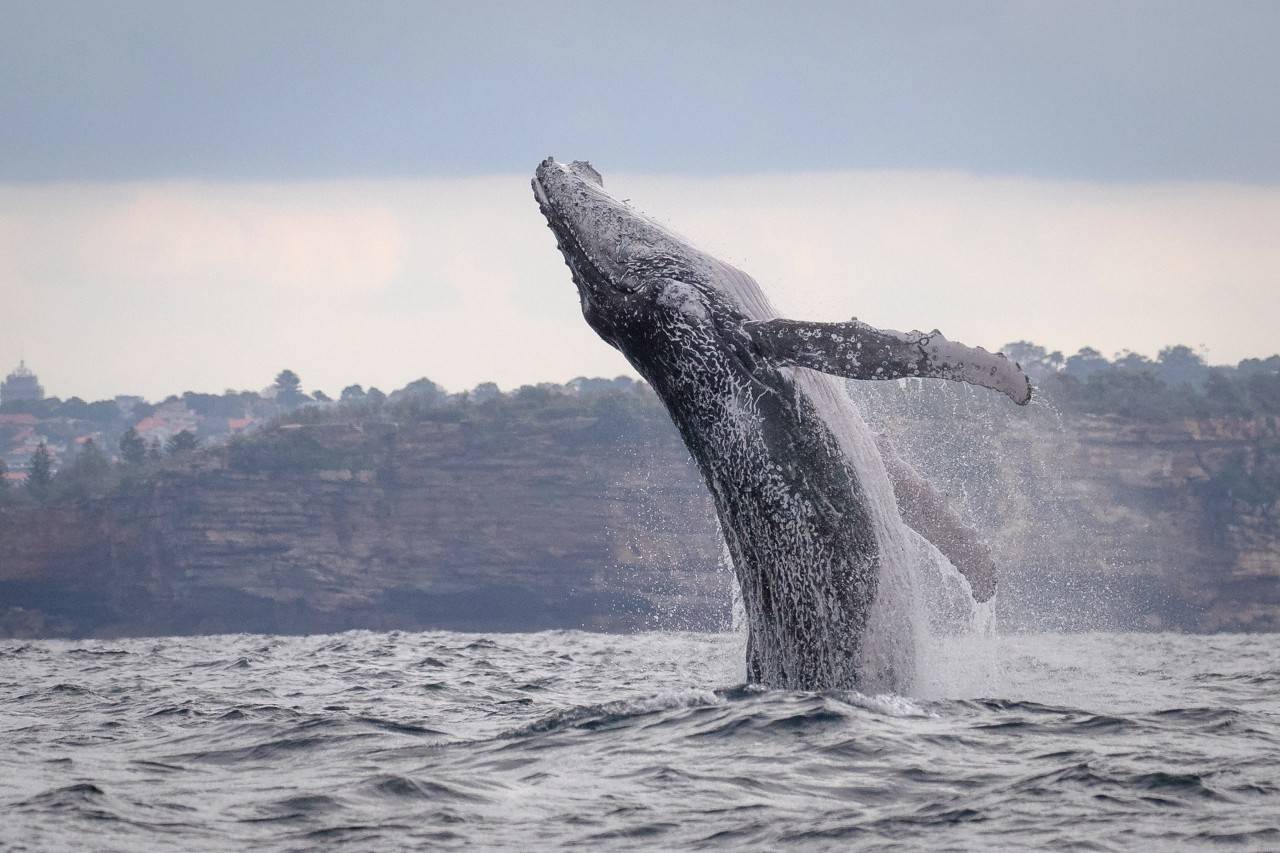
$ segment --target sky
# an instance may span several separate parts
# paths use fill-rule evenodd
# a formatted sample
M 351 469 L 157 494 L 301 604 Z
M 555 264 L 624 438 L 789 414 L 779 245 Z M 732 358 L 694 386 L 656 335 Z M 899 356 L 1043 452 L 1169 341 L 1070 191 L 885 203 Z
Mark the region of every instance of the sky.
M 0 2 L 0 373 L 24 357 L 53 395 L 91 397 L 264 387 L 283 366 L 330 394 L 353 382 L 390 389 L 425 375 L 456 391 L 490 379 L 504 386 L 628 372 L 627 364 L 584 325 L 571 282 L 529 193 L 528 178 L 542 156 L 592 160 L 610 187 L 696 242 L 752 273 L 787 314 L 813 319 L 860 319 L 886 328 L 941 328 L 950 338 L 990 348 L 1025 338 L 1069 353 L 1088 344 L 1108 354 L 1187 342 L 1221 364 L 1280 350 L 1280 53 L 1280 4 L 1272 2 L 766 3 L 81 2 Z

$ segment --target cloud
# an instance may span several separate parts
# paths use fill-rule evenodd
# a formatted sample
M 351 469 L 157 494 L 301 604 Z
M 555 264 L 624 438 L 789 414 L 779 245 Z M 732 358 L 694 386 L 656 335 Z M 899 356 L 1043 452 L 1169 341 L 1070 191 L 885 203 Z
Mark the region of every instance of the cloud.
M 832 319 L 854 314 L 873 324 L 901 328 L 938 326 L 955 338 L 992 347 L 1022 337 L 1070 351 L 1087 344 L 1112 352 L 1125 348 L 1148 352 L 1175 341 L 1207 345 L 1212 356 L 1226 362 L 1280 348 L 1271 320 L 1280 308 L 1280 247 L 1271 224 L 1280 219 L 1280 188 L 1201 183 L 1116 185 L 984 177 L 953 173 L 874 172 L 740 177 L 704 182 L 673 180 L 645 182 L 643 196 L 653 209 L 671 212 L 670 221 L 754 274 L 787 314 Z
M 597 339 L 581 320 L 574 288 L 530 197 L 526 175 L 455 179 L 273 183 L 139 183 L 0 186 L 0 298 L 8 308 L 0 332 L 0 369 L 23 352 L 54 394 L 87 396 L 261 387 L 284 365 L 331 393 L 351 381 L 391 387 L 425 374 L 456 389 L 491 379 L 507 385 L 627 370 L 624 359 Z M 1280 188 L 1203 183 L 1114 185 L 974 176 L 947 172 L 837 172 L 693 178 L 605 174 L 607 186 L 758 279 L 786 315 L 816 319 L 858 318 L 887 328 L 940 328 L 955 340 L 992 347 L 1023 337 L 1070 352 L 1082 345 L 1151 352 L 1168 343 L 1206 344 L 1214 360 L 1231 361 L 1280 349 L 1273 325 L 1280 302 L 1280 246 L 1269 224 L 1280 220 Z
M 326 194 L 313 187 L 176 183 L 6 188 L 0 191 L 0 208 L 7 214 L 0 222 L 0 237 L 8 246 L 5 281 L 56 286 L 92 275 L 98 282 L 127 287 L 245 286 L 316 291 L 383 288 L 403 272 L 405 248 L 400 219 L 379 200 L 335 186 Z

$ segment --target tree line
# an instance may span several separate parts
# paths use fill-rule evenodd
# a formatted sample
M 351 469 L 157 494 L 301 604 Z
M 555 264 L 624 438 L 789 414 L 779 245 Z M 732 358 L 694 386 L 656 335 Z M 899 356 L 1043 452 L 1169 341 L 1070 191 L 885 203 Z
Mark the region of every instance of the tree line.
M 1108 414 L 1151 420 L 1191 417 L 1251 417 L 1280 414 L 1280 355 L 1243 360 L 1234 366 L 1211 366 L 1193 349 L 1180 345 L 1163 348 L 1153 360 L 1127 351 L 1109 359 L 1089 346 L 1068 357 L 1025 340 L 1006 345 L 1002 351 L 1023 366 L 1042 396 L 1066 413 Z M 277 374 L 272 390 L 274 424 L 340 423 L 373 420 L 408 422 L 435 419 L 481 422 L 516 418 L 591 417 L 613 431 L 637 430 L 649 432 L 666 427 L 662 406 L 645 384 L 628 378 L 579 378 L 565 384 L 541 383 L 503 392 L 493 383 L 483 383 L 467 391 L 451 393 L 424 377 L 388 394 L 375 387 L 348 385 L 335 401 L 322 392 L 304 393 L 297 373 L 286 369 Z M 166 458 L 181 457 L 197 449 L 200 439 L 187 429 L 175 434 L 163 448 L 156 440 L 149 445 L 131 425 L 118 437 L 114 461 L 93 439 L 83 440 L 72 459 L 55 472 L 48 446 L 41 442 L 28 462 L 24 487 L 18 490 L 4 476 L 4 463 L 0 460 L 0 501 L 78 499 L 131 483 Z M 182 400 L 197 414 L 243 416 L 245 403 L 264 399 L 254 393 L 227 391 L 223 396 L 187 392 L 164 401 Z M 105 417 L 108 405 L 120 417 L 114 401 L 87 403 L 74 398 L 66 401 L 26 401 L 0 410 L 87 414 L 86 421 Z M 232 452 L 256 465 L 271 465 L 253 436 L 232 439 Z M 134 408 L 129 418 L 145 417 L 149 410 Z
M 1154 360 L 1133 352 L 1121 352 L 1110 360 L 1095 349 L 1087 346 L 1068 358 L 1024 340 L 1006 345 L 1003 352 L 1021 364 L 1041 393 L 1064 412 L 1113 415 L 1152 420 L 1179 418 L 1246 417 L 1280 415 L 1280 355 L 1242 360 L 1235 366 L 1210 366 L 1200 354 L 1185 345 L 1165 347 Z
M 166 457 L 181 456 L 197 449 L 200 439 L 187 429 L 170 436 L 163 446 L 158 440 L 147 442 L 130 426 L 118 442 L 119 458 L 114 462 L 92 438 L 84 439 L 70 463 L 54 471 L 52 454 L 45 442 L 40 442 L 31 456 L 21 495 L 14 494 L 14 488 L 4 475 L 8 473 L 7 465 L 0 459 L 0 503 L 22 497 L 40 503 L 56 499 L 80 499 L 102 493 L 127 480 L 132 475 L 141 474 L 149 464 L 159 462 Z

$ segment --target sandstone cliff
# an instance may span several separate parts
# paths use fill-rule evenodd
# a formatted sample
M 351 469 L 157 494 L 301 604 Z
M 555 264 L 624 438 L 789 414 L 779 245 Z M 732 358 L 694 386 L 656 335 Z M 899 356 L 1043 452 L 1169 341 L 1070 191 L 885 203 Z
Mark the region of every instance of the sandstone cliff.
M 712 507 L 677 437 L 655 402 L 621 413 L 568 404 L 544 410 L 435 412 L 410 420 L 285 425 L 232 445 L 196 453 L 130 479 L 106 495 L 50 506 L 0 508 L 0 636 L 76 636 L 240 631 L 313 632 L 351 628 L 484 630 L 566 628 L 720 627 L 728 621 L 728 589 Z M 1277 419 L 1143 423 L 1086 417 L 1061 423 L 1048 450 L 1034 422 L 1004 424 L 968 468 L 930 471 L 929 454 L 920 454 L 920 467 L 949 487 L 957 504 L 985 531 L 1006 573 L 1000 604 L 1011 627 L 1174 627 L 1193 631 L 1280 629 L 1280 507 L 1271 491 L 1249 485 L 1280 480 Z M 973 447 L 963 428 L 925 419 L 915 428 L 945 450 L 943 435 Z M 904 430 L 900 445 L 911 451 L 913 436 Z

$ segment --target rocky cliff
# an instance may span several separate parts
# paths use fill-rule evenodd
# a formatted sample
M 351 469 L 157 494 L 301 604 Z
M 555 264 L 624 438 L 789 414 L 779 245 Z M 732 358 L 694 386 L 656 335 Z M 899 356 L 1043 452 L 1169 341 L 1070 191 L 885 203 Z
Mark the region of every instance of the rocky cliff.
M 398 423 L 370 416 L 348 423 L 287 424 L 224 447 L 202 451 L 126 478 L 108 494 L 53 505 L 0 507 L 0 636 L 96 636 L 240 631 L 313 632 L 352 628 L 485 630 L 567 628 L 717 627 L 728 622 L 728 587 L 712 507 L 673 429 L 655 404 L 622 412 L 571 404 L 540 409 L 436 412 Z M 1006 573 L 1000 604 L 1011 627 L 1173 627 L 1191 631 L 1280 629 L 1280 448 L 1278 419 L 1147 423 L 1083 417 L 1060 423 L 1049 446 L 1034 420 L 1002 425 L 977 450 L 963 426 L 920 418 L 897 438 L 909 456 L 928 440 L 933 453 L 918 452 L 916 461 L 986 533 Z
M 1024 409 L 1015 409 L 953 383 L 920 384 L 904 389 L 892 383 L 852 383 L 851 391 L 874 428 L 890 436 L 899 449 L 982 532 L 1003 572 L 1000 612 L 1005 626 L 1028 629 L 1165 628 L 1198 631 L 1280 630 L 1280 417 L 1131 419 L 1112 415 L 1065 414 L 1041 397 Z
M 1110 417 L 1072 417 L 1048 447 L 1016 429 L 1012 439 L 1040 449 L 1025 458 L 1039 460 L 1024 477 L 1040 477 L 1037 487 L 1020 489 L 1005 521 L 989 534 L 1011 576 L 1010 590 L 1021 600 L 1020 611 L 1053 621 L 1042 600 L 1055 601 L 1065 615 L 1087 624 L 1093 616 L 1108 624 L 1204 631 L 1280 631 L 1280 418 L 1191 420 L 1145 423 Z M 1057 591 L 1056 597 L 1043 595 L 1046 588 Z

